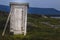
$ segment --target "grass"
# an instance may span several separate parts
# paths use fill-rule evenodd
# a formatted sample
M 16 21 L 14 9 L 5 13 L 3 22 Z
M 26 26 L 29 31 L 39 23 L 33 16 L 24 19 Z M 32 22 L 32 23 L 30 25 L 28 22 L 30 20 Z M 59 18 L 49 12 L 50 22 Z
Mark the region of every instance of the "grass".
M 20 35 L 10 35 L 8 31 L 9 25 L 6 31 L 6 33 L 4 37 L 1 36 L 3 28 L 4 28 L 4 25 L 2 24 L 5 24 L 7 17 L 2 17 L 4 18 L 0 17 L 0 40 L 60 40 L 60 27 L 58 28 L 54 28 L 48 25 L 43 24 L 40 22 L 49 22 L 51 24 L 56 25 L 60 25 L 60 21 L 59 23 L 60 19 L 45 18 L 39 17 L 38 15 L 34 15 L 28 14 L 28 18 L 27 21 L 28 19 L 27 31 L 27 35 L 26 36 Z M 3 26 L 2 27 L 2 25 L 3 25 Z

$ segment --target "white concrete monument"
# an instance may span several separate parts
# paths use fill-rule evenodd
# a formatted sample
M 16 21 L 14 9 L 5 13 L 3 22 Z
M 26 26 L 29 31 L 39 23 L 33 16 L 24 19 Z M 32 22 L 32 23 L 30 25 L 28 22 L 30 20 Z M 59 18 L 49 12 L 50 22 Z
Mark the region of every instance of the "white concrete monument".
M 10 3 L 11 9 L 10 14 L 11 12 L 10 21 L 10 32 L 11 32 L 15 35 L 22 34 L 26 35 L 27 29 L 27 15 L 28 3 L 20 3 L 12 2 Z

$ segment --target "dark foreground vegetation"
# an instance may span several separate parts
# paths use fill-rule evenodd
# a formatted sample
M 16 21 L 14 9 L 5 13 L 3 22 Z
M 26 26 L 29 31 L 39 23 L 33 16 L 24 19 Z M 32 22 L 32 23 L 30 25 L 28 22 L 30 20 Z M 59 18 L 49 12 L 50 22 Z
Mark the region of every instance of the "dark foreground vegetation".
M 5 24 L 8 14 L 4 12 L 1 12 L 0 15 L 0 40 L 60 40 L 60 25 L 59 27 L 60 23 L 60 19 L 56 19 L 48 18 L 44 18 L 40 16 L 36 15 L 28 14 L 28 21 L 27 25 L 28 23 L 27 28 L 27 35 L 26 36 L 20 35 L 13 35 L 15 36 L 11 35 L 10 36 L 9 29 L 9 23 L 5 34 L 6 35 L 2 37 L 2 32 L 5 25 Z M 4 14 L 1 14 L 2 13 Z

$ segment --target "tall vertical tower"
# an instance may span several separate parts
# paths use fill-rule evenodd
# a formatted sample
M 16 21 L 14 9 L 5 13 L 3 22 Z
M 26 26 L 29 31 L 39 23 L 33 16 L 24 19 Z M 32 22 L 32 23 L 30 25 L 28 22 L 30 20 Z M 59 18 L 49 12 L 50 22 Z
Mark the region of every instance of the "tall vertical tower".
M 27 29 L 27 15 L 28 3 L 24 3 L 16 2 L 12 2 L 10 3 L 11 9 L 10 14 L 11 12 L 10 23 L 10 32 L 14 34 L 15 35 L 22 34 L 26 35 Z

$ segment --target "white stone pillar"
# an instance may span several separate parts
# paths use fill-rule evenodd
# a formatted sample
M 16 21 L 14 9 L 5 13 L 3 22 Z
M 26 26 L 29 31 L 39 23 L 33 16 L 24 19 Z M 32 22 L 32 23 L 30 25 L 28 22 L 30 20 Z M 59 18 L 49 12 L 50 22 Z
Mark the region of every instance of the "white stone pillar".
M 11 12 L 10 10 L 11 15 L 10 20 L 10 32 L 14 32 L 12 33 L 16 35 L 18 34 L 22 34 L 26 35 L 27 29 L 26 31 L 27 27 L 27 15 L 28 3 L 20 3 L 12 2 L 11 4 L 10 2 L 11 8 Z

